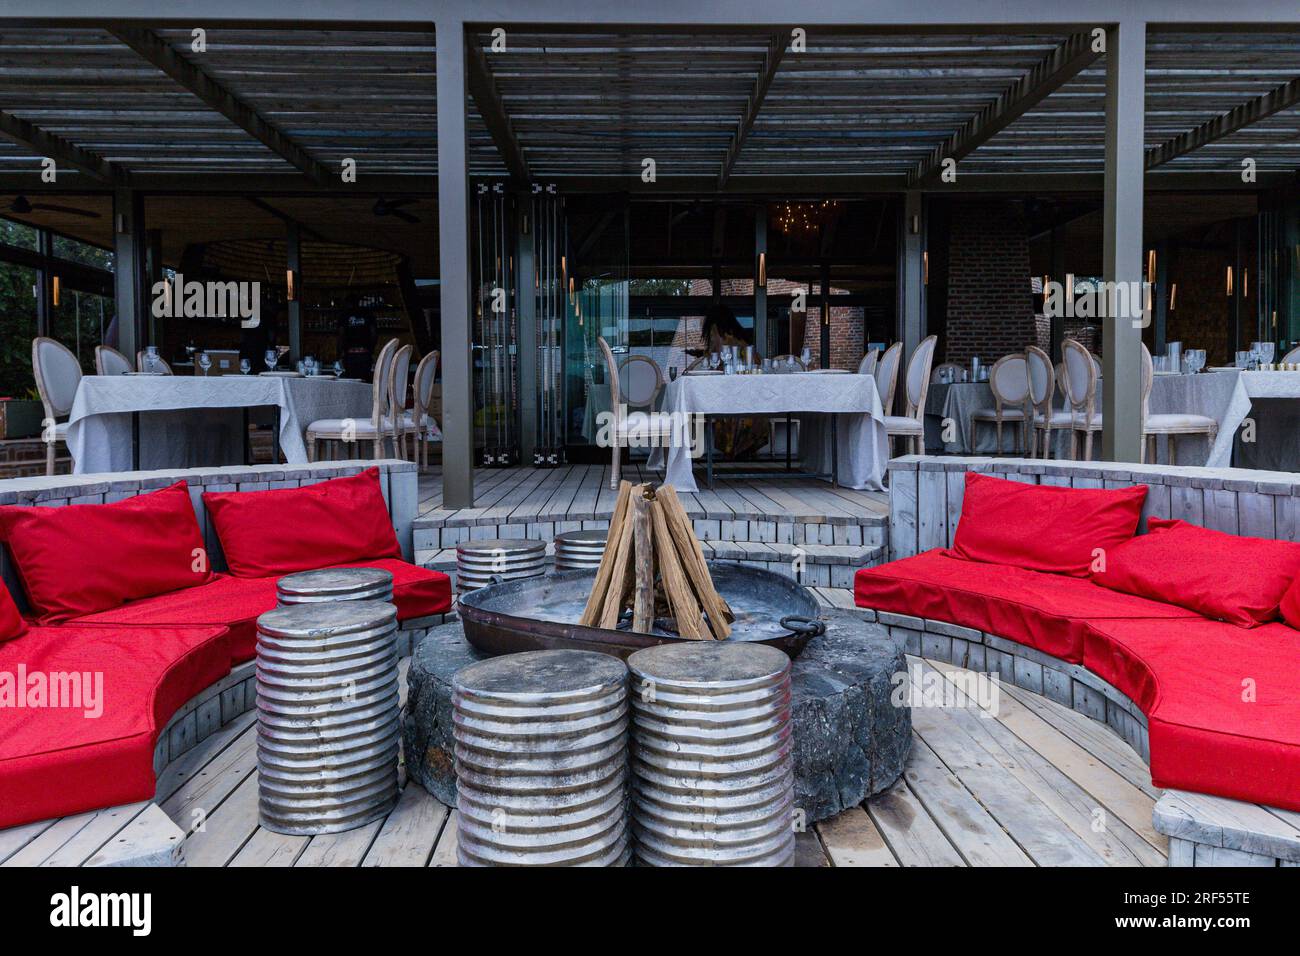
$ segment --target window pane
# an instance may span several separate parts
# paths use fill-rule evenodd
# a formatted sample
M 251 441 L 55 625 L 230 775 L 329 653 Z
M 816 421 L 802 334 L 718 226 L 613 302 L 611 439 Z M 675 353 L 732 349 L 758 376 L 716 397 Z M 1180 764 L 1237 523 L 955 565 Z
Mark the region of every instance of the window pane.
M 78 357 L 84 373 L 94 374 L 94 348 L 105 341 L 106 336 L 115 335 L 115 330 L 110 330 L 114 314 L 114 300 L 104 296 L 61 287 L 59 294 L 59 302 L 53 309 L 52 336 L 73 351 Z
M 31 367 L 32 340 L 37 330 L 35 289 L 37 273 L 33 269 L 0 262 L 0 397 L 26 398 L 30 393 L 34 397 L 35 385 Z

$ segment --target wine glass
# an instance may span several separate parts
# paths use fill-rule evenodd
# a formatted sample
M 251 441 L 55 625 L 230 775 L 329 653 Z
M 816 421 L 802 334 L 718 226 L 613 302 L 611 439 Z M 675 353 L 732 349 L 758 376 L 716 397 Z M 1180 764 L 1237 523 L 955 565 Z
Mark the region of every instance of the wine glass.
M 716 352 L 711 352 L 708 358 L 708 365 L 711 370 L 717 370 L 719 367 L 722 361 L 720 353 Z
M 336 378 L 341 378 L 344 370 L 341 360 L 336 360 L 333 364 L 333 370 Z
M 812 353 L 810 347 L 805 346 L 801 349 L 800 358 L 805 370 L 810 369 L 812 362 Z
M 160 370 L 160 359 L 157 347 L 152 345 L 146 347 L 144 359 L 145 371 L 151 374 L 157 374 Z
M 197 357 L 197 362 L 205 377 L 207 376 L 212 364 L 211 356 L 205 351 L 201 351 Z
M 265 350 L 264 361 L 267 367 L 268 371 L 274 371 L 278 362 L 278 350 L 273 348 Z
M 251 361 L 247 358 L 241 358 L 239 365 L 241 374 L 246 375 L 250 374 L 251 370 Z
M 1263 341 L 1259 343 L 1260 347 L 1260 351 L 1261 361 L 1266 364 L 1271 364 L 1274 359 L 1276 346 L 1274 341 Z

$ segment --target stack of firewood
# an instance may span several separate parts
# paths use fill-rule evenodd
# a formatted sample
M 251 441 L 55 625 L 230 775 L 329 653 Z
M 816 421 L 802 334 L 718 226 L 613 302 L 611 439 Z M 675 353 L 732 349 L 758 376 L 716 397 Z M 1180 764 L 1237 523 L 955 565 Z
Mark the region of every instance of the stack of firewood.
M 690 522 L 672 486 L 633 485 L 625 481 L 620 484 L 603 557 L 580 624 L 613 630 L 629 606 L 632 611 L 631 631 L 651 634 L 657 619 L 665 629 L 675 630 L 680 637 L 698 640 L 722 640 L 729 636 L 734 614 L 714 587 L 701 547 Z

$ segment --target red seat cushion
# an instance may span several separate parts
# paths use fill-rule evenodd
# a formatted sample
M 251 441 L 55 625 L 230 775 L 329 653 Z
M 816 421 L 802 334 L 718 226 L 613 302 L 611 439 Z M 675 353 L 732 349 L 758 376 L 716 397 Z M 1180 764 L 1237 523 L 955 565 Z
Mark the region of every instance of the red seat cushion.
M 27 625 L 7 588 L 0 585 L 0 642 L 8 641 L 22 635 L 27 629 Z
M 201 531 L 185 481 L 180 481 L 168 488 L 107 504 L 71 505 L 51 508 L 0 506 L 0 534 L 8 545 L 37 620 L 45 625 L 115 607 L 128 601 L 205 583 L 212 577 Z
M 960 520 L 954 537 L 953 551 L 958 557 L 1040 571 L 1060 573 L 1082 577 L 1088 574 L 1096 556 L 1135 536 L 1148 486 L 1139 485 L 1118 489 L 1083 489 L 1027 484 L 967 471 Z
M 1223 622 L 1200 619 L 1174 621 L 1094 621 L 1085 642 L 1085 666 L 1131 698 L 1148 715 L 1152 783 L 1300 811 L 1300 632 L 1277 622 L 1249 630 Z
M 1149 518 L 1148 533 L 1134 538 L 1107 553 L 1105 569 L 1093 574 L 1093 580 L 1102 586 L 1183 606 L 1208 617 L 1247 627 L 1278 618 L 1279 603 L 1300 571 L 1300 543 L 1231 535 L 1178 520 Z
M 74 623 L 127 624 L 146 626 L 190 624 L 223 625 L 230 627 L 231 662 L 237 663 L 253 659 L 256 647 L 256 619 L 276 606 L 276 582 L 281 575 L 253 578 L 218 575 L 209 584 L 135 602 L 113 610 L 80 618 Z M 451 603 L 450 582 L 447 575 L 396 559 L 380 559 L 375 561 L 349 563 L 345 566 L 377 567 L 390 571 L 394 578 L 394 600 L 400 622 L 449 611 Z
M 240 577 L 264 577 L 376 559 L 401 557 L 399 543 L 383 496 L 378 468 L 371 468 L 357 475 L 334 479 L 299 488 L 248 492 L 204 493 L 203 498 L 218 535 L 230 573 Z
M 1082 661 L 1084 634 L 1089 620 L 1112 618 L 1196 618 L 1195 613 L 1175 606 L 1105 589 L 1085 579 L 963 559 L 936 549 L 908 558 L 856 572 L 855 597 L 858 606 L 937 620 L 973 628 L 1013 640 L 1076 664 Z
M 0 700 L 13 683 L 5 684 L 5 675 L 24 676 L 30 693 L 32 675 L 90 674 L 89 682 L 58 683 L 92 692 L 75 706 L 18 707 L 6 700 L 2 708 L 4 732 L 0 736 L 0 828 L 48 818 L 150 799 L 154 793 L 153 749 L 158 733 L 182 704 L 229 672 L 229 652 L 225 628 L 132 628 L 66 625 L 32 627 L 23 637 L 0 645 Z M 59 693 L 57 702 L 65 705 L 76 699 Z

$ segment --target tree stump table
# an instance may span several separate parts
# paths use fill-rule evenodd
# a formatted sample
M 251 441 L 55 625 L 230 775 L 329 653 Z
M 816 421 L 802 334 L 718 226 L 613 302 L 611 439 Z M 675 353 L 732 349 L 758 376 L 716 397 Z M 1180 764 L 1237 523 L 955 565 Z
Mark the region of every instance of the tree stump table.
M 795 807 L 804 811 L 808 823 L 830 817 L 890 787 L 901 774 L 911 747 L 911 718 L 904 693 L 894 694 L 907 673 L 902 648 L 881 625 L 864 621 L 850 612 L 827 609 L 823 615 L 828 632 L 810 642 L 792 668 L 795 782 Z M 449 806 L 456 805 L 451 680 L 457 670 L 484 658 L 466 642 L 460 622 L 453 622 L 434 629 L 415 651 L 408 671 L 408 702 L 403 733 L 407 776 L 421 783 L 433 796 Z

